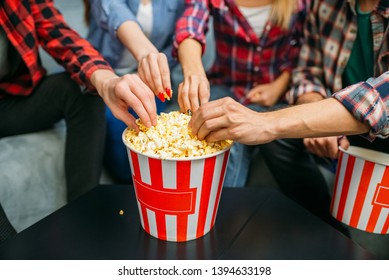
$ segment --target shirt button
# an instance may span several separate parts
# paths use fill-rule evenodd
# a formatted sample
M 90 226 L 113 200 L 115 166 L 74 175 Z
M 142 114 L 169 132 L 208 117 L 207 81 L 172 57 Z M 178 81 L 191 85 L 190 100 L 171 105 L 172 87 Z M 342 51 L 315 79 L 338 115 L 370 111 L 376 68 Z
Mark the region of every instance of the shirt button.
M 259 46 L 257 46 L 256 50 L 259 52 L 263 49 Z
M 255 72 L 258 72 L 259 71 L 259 67 L 257 66 L 255 66 L 254 69 Z

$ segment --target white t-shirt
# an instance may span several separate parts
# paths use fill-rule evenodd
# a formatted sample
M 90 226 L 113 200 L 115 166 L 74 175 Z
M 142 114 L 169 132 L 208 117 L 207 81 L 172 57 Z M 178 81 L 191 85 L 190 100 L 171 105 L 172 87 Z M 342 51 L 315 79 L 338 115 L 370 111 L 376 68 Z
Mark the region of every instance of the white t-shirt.
M 152 31 L 153 23 L 153 19 L 152 0 L 146 4 L 140 3 L 136 17 L 141 26 L 146 37 L 150 38 Z M 124 48 L 121 58 L 115 70 L 118 75 L 121 75 L 136 71 L 138 63 L 134 56 L 130 53 L 128 49 Z
M 269 18 L 272 7 L 272 5 L 265 5 L 267 6 L 257 7 L 244 7 L 240 6 L 239 8 L 241 12 L 245 17 L 254 31 L 256 35 L 260 38 L 263 32 L 265 26 Z

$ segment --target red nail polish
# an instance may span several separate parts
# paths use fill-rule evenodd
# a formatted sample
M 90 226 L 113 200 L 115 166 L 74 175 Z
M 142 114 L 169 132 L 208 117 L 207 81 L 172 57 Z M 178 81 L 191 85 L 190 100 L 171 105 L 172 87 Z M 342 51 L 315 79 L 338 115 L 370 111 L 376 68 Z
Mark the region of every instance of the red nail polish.
M 172 96 L 172 90 L 170 88 L 166 88 L 165 90 L 167 95 L 171 98 Z
M 159 93 L 158 98 L 159 96 L 159 99 L 163 102 L 165 102 L 165 98 L 163 93 Z

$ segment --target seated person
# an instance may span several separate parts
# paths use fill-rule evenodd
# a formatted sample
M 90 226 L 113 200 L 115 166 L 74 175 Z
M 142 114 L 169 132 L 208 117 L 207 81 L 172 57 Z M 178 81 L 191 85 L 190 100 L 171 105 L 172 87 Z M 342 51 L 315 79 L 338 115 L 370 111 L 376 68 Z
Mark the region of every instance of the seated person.
M 109 107 L 115 116 L 134 129 L 138 129 L 134 117 L 128 112 L 128 108 L 133 108 L 144 124 L 149 127 L 156 124 L 157 117 L 154 94 L 137 75 L 117 76 L 109 65 L 88 41 L 82 38 L 68 26 L 60 12 L 54 6 L 53 1 L 17 1 L 5 0 L 0 7 L 1 16 L 0 21 L 0 66 L 0 137 L 4 137 L 49 129 L 58 121 L 64 119 L 66 124 L 65 168 L 68 201 L 73 200 L 99 183 L 102 162 L 105 132 L 104 103 Z M 40 61 L 39 46 L 43 47 L 53 58 L 65 68 L 66 72 L 48 76 Z M 3 232 L 2 226 L 10 227 L 4 212 L 0 207 L 0 232 L 15 233 L 7 228 Z M 85 86 L 85 95 L 81 90 L 79 85 Z
M 137 72 L 142 80 L 149 86 L 159 99 L 156 100 L 158 112 L 164 111 L 166 105 L 164 101 L 172 97 L 172 90 L 170 73 L 177 64 L 176 60 L 172 58 L 172 45 L 176 21 L 184 9 L 184 1 L 172 1 L 164 0 L 160 1 L 142 0 L 130 1 L 84 0 L 86 8 L 86 19 L 89 24 L 89 30 L 87 38 L 102 54 L 112 66 L 118 75 Z M 121 137 L 126 125 L 114 117 L 108 107 L 106 111 L 107 133 L 104 158 L 105 165 L 113 179 L 119 183 L 132 183 L 130 168 L 126 150 Z
M 300 104 L 319 101 L 327 97 L 345 87 L 366 80 L 371 77 L 377 77 L 388 69 L 388 36 L 389 28 L 387 16 L 389 9 L 389 2 L 377 0 L 372 1 L 324 0 L 314 0 L 305 27 L 305 39 L 302 48 L 298 65 L 292 74 L 293 84 L 292 90 L 287 93 L 287 97 L 290 104 Z M 281 139 L 262 146 L 262 153 L 271 173 L 284 193 L 293 198 L 312 212 L 325 220 L 332 220 L 329 213 L 331 187 L 323 176 L 321 166 L 332 172 L 327 172 L 333 179 L 339 145 L 348 145 L 348 141 L 353 145 L 360 146 L 389 153 L 389 143 L 387 139 L 376 139 L 373 143 L 357 136 L 342 137 L 333 136 L 320 138 L 310 137 L 303 139 Z M 332 117 L 331 121 L 338 123 L 342 120 Z
M 389 138 L 389 97 L 388 93 L 389 83 L 389 71 L 383 74 L 378 78 L 356 84 L 336 93 L 332 97 L 315 102 L 290 107 L 273 112 L 257 113 L 229 98 L 213 101 L 202 105 L 198 111 L 194 112 L 190 124 L 193 133 L 200 139 L 205 139 L 210 142 L 228 139 L 249 145 L 268 143 L 277 139 L 315 137 L 322 137 L 361 134 L 360 138 L 375 142 L 375 141 Z M 376 234 L 350 228 L 351 234 L 351 239 L 383 259 L 389 259 L 389 234 Z M 347 149 L 348 142 L 342 142 L 341 146 Z
M 249 1 L 245 0 L 203 1 L 197 0 L 188 2 L 183 15 L 177 23 L 174 53 L 178 58 L 183 70 L 184 80 L 179 86 L 178 93 L 178 101 L 181 112 L 189 110 L 193 112 L 208 101 L 228 96 L 257 111 L 264 111 L 285 106 L 284 95 L 288 89 L 292 69 L 296 66 L 302 38 L 302 26 L 305 19 L 306 5 L 305 1 L 289 1 L 277 0 Z M 231 187 L 241 187 L 245 186 L 252 157 L 257 147 L 249 146 L 237 143 L 231 150 L 224 185 Z M 205 34 L 208 29 L 208 19 L 212 16 L 215 39 L 216 57 L 213 65 L 206 75 L 201 59 L 202 54 L 205 49 Z

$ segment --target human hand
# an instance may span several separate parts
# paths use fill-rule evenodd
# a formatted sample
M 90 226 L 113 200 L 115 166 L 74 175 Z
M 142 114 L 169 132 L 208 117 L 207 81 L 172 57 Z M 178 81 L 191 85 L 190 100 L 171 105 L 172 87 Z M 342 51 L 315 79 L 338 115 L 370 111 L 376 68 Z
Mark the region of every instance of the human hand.
M 308 92 L 297 98 L 296 104 L 303 104 L 315 102 L 323 100 L 325 97 L 319 93 L 315 92 Z
M 149 53 L 139 60 L 138 71 L 139 76 L 142 80 L 154 93 L 163 103 L 166 97 L 169 101 L 172 96 L 170 73 L 168 62 L 168 60 L 165 54 L 161 52 L 157 53 Z
M 270 107 L 275 105 L 279 99 L 282 93 L 274 83 L 268 83 L 266 84 L 262 84 L 255 87 L 251 89 L 247 95 L 247 97 L 251 103 L 267 107 Z
M 193 112 L 197 111 L 200 106 L 208 102 L 210 97 L 210 87 L 209 82 L 205 75 L 206 74 L 192 74 L 194 75 L 189 75 L 185 77 L 183 82 L 179 84 L 178 91 L 178 102 L 181 112 L 187 112 L 187 110 L 191 110 Z
M 153 93 L 147 85 L 135 74 L 127 74 L 121 77 L 119 77 L 111 71 L 107 70 L 96 70 L 91 77 L 91 81 L 106 104 L 111 110 L 113 114 L 117 119 L 121 120 L 129 127 L 138 131 L 139 129 L 136 123 L 135 117 L 128 112 L 129 107 L 133 109 L 139 117 L 142 122 L 145 126 L 150 127 L 157 124 L 157 116 L 155 99 Z
M 333 159 L 337 159 L 339 152 L 339 145 L 346 150 L 350 144 L 347 138 L 342 136 L 340 137 L 334 136 L 332 137 L 309 138 L 304 138 L 303 142 L 306 148 L 312 153 L 320 157 L 325 157 Z
M 266 123 L 262 117 L 256 112 L 244 106 L 231 98 L 228 97 L 209 102 L 200 106 L 198 110 L 194 112 L 190 121 L 189 124 L 193 134 L 197 136 L 200 140 L 204 139 L 209 142 L 213 142 L 221 140 L 231 140 L 250 145 L 260 142 L 267 142 L 271 140 L 269 135 L 266 131 Z

